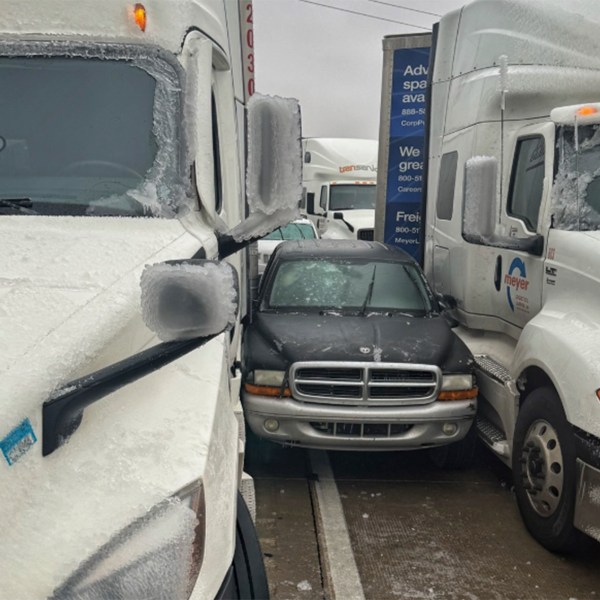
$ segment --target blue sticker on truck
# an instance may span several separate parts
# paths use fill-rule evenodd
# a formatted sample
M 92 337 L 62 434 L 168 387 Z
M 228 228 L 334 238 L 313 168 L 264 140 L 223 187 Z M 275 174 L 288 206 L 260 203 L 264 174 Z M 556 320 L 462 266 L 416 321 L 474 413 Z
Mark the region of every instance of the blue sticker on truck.
M 25 419 L 22 423 L 12 430 L 4 439 L 0 440 L 0 448 L 9 466 L 11 466 L 21 458 L 37 441 L 37 440 L 29 419 Z

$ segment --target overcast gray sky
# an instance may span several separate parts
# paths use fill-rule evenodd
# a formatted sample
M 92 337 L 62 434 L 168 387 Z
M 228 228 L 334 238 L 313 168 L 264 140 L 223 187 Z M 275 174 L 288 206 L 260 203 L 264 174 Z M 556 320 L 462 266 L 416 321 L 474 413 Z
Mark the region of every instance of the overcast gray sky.
M 438 16 L 406 10 L 410 8 L 439 15 L 463 5 L 468 0 L 304 0 L 253 0 L 256 68 L 256 88 L 258 92 L 298 98 L 301 104 L 303 119 L 303 135 L 318 137 L 355 137 L 376 139 L 378 135 L 382 60 L 382 40 L 385 35 L 427 31 L 439 20 Z M 337 10 L 327 7 L 336 7 L 344 10 Z

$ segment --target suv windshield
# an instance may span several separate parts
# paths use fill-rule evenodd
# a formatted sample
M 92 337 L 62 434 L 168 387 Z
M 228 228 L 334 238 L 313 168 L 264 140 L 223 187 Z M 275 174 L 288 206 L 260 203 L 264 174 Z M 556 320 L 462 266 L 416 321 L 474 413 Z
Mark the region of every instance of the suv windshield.
M 600 229 L 600 125 L 586 125 L 578 127 L 577 132 L 573 126 L 561 126 L 557 130 L 558 168 L 555 179 L 552 197 L 553 202 L 554 226 L 560 229 L 589 231 Z
M 374 209 L 376 197 L 376 185 L 368 184 L 355 184 L 341 185 L 338 184 L 330 186 L 330 198 L 329 209 L 333 211 L 340 210 L 363 209 Z
M 140 58 L 133 60 L 113 60 L 56 56 L 15 57 L 0 57 L 0 214 L 99 215 L 141 216 L 161 213 L 160 205 L 167 206 L 172 200 L 160 184 L 175 175 L 178 161 L 176 152 L 161 153 L 161 130 L 174 118 L 164 113 L 176 111 L 177 103 L 158 102 L 159 97 L 167 95 L 164 73 L 176 78 L 167 62 L 158 69 L 159 58 L 146 59 L 146 68 Z M 151 62 L 162 75 L 153 76 Z
M 268 297 L 268 307 L 277 309 L 296 308 L 347 310 L 354 312 L 366 310 L 373 311 L 399 311 L 412 314 L 423 315 L 433 310 L 421 272 L 413 265 L 399 262 L 354 262 L 325 259 L 285 260 L 279 266 L 275 274 Z

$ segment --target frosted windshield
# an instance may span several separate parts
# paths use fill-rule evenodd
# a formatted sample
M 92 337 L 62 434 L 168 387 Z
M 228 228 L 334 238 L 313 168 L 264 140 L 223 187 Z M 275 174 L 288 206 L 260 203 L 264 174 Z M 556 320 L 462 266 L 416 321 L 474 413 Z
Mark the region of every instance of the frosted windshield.
M 360 311 L 398 311 L 422 314 L 431 311 L 431 303 L 421 274 L 413 265 L 396 262 L 354 262 L 325 259 L 286 260 L 280 264 L 274 277 L 270 291 L 268 304 L 270 308 L 293 308 L 330 309 Z
M 578 126 L 576 141 L 575 127 L 569 126 L 558 127 L 557 133 L 558 167 L 552 192 L 553 216 L 553 226 L 560 229 L 589 231 L 600 229 L 600 125 L 595 125 Z
M 330 195 L 329 210 L 333 211 L 340 210 L 363 209 L 374 209 L 376 197 L 376 185 L 353 184 L 351 185 L 334 185 L 330 186 Z
M 159 82 L 148 71 L 128 61 L 58 56 L 0 57 L 0 208 L 0 214 L 12 213 L 59 215 L 112 215 L 135 216 L 157 214 L 143 200 L 136 197 L 151 178 L 151 171 L 159 153 L 159 139 L 156 128 L 164 118 L 156 112 L 167 108 L 157 104 Z M 171 165 L 161 165 L 162 175 L 175 170 L 176 159 L 170 158 Z

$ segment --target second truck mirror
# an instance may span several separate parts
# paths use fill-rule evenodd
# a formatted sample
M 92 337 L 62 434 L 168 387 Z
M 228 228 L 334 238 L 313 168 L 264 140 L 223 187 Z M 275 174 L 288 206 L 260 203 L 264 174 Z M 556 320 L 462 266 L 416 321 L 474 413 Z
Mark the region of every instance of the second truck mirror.
M 496 193 L 497 185 L 498 162 L 495 157 L 485 156 L 479 156 L 467 160 L 465 164 L 464 206 L 463 217 L 463 234 L 466 239 L 471 238 L 481 240 L 491 240 L 495 233 L 497 210 L 497 197 Z

